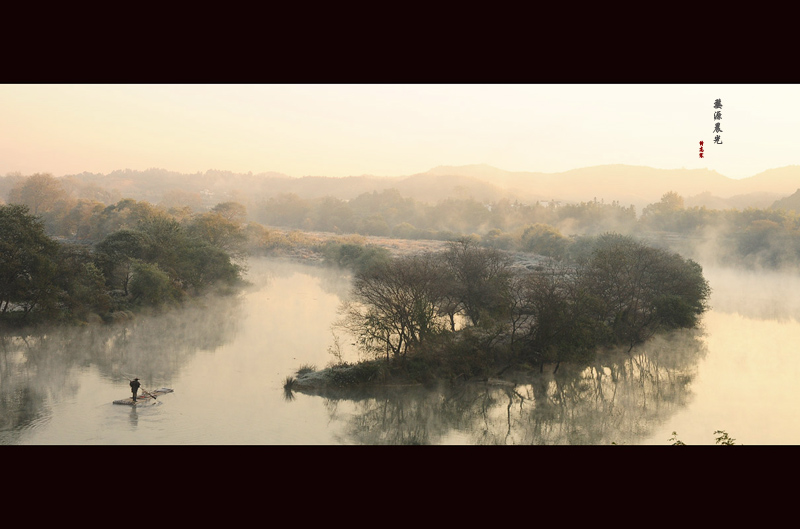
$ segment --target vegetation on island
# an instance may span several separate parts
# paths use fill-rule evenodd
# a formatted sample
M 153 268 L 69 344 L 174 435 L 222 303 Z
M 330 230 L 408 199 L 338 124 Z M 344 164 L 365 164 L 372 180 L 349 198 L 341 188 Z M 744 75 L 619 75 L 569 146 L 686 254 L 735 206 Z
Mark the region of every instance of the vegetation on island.
M 338 385 L 395 380 L 423 382 L 435 380 L 494 376 L 512 366 L 534 368 L 540 372 L 549 364 L 555 373 L 562 363 L 589 364 L 602 350 L 622 347 L 627 351 L 661 331 L 694 327 L 705 310 L 710 289 L 698 264 L 670 251 L 640 243 L 629 236 L 606 234 L 594 237 L 584 237 L 565 246 L 563 258 L 533 268 L 515 267 L 505 251 L 480 246 L 473 238 L 464 237 L 450 243 L 445 251 L 403 256 L 377 262 L 355 274 L 351 297 L 344 305 L 338 327 L 352 335 L 365 358 L 355 366 L 336 365 L 329 373 Z M 305 376 L 285 381 L 288 389 L 311 379 L 326 382 L 306 372 Z

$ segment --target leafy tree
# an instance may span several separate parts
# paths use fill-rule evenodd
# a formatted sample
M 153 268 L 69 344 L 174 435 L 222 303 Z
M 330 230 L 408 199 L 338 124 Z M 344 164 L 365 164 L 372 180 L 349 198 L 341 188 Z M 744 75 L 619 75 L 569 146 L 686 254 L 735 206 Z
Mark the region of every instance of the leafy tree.
M 0 206 L 0 313 L 6 315 L 12 310 L 19 310 L 26 319 L 33 310 L 44 312 L 54 310 L 60 292 L 54 282 L 57 272 L 58 244 L 47 236 L 42 221 L 36 216 L 29 213 L 29 208 L 23 205 Z
M 67 194 L 60 182 L 50 174 L 35 173 L 10 190 L 8 198 L 10 203 L 22 204 L 28 206 L 34 215 L 40 215 L 53 209 L 58 201 L 67 197 Z
M 406 239 L 411 239 L 416 230 L 414 226 L 407 222 L 402 222 L 402 223 L 395 225 L 392 231 L 392 235 L 397 238 Z
M 242 260 L 246 257 L 247 251 L 246 246 L 247 238 L 240 223 L 227 217 L 235 214 L 229 210 L 225 210 L 228 216 L 215 212 L 205 213 L 194 218 L 187 227 L 187 234 L 205 242 L 228 253 L 236 259 Z
M 231 286 L 240 282 L 242 267 L 231 262 L 231 256 L 221 249 L 199 241 L 188 241 L 181 251 L 182 262 L 180 271 L 179 282 L 183 285 L 184 289 L 192 293 L 200 293 L 212 288 Z
M 684 198 L 672 191 L 663 194 L 658 203 L 651 204 L 645 207 L 642 212 L 643 216 L 662 214 L 666 214 L 684 209 Z
M 643 209 L 641 222 L 650 229 L 661 230 L 679 231 L 682 221 L 684 209 L 684 198 L 673 191 L 664 194 L 659 202 L 647 206 Z
M 486 233 L 482 241 L 485 246 L 502 250 L 512 250 L 516 245 L 513 235 L 509 233 L 504 233 L 500 228 L 493 228 Z
M 211 210 L 212 213 L 218 214 L 227 220 L 239 226 L 247 220 L 247 208 L 240 203 L 231 201 L 216 204 Z
M 100 214 L 96 224 L 96 232 L 92 238 L 96 241 L 100 241 L 109 234 L 122 229 L 138 229 L 140 224 L 149 218 L 158 214 L 158 210 L 153 206 L 147 202 L 130 199 L 124 199 L 113 205 L 108 207 Z
M 702 268 L 696 263 L 663 249 L 650 247 L 635 241 L 630 237 L 613 234 L 607 234 L 599 237 L 582 279 L 585 288 L 597 299 L 602 301 L 602 310 L 598 316 L 609 328 L 619 343 L 625 343 L 632 347 L 650 337 L 658 330 L 693 325 L 706 308 L 706 302 L 710 289 L 702 274 Z
M 567 251 L 569 243 L 569 239 L 565 237 L 556 229 L 551 226 L 543 224 L 535 224 L 525 228 L 521 237 L 521 246 L 523 250 L 537 254 L 551 257 L 557 260 L 563 259 Z
M 180 299 L 181 295 L 179 290 L 174 286 L 167 273 L 161 270 L 157 264 L 152 264 L 140 261 L 135 261 L 132 266 L 133 271 L 130 283 L 130 290 L 133 303 L 154 307 L 159 307 L 165 304 L 172 303 Z
M 179 279 L 182 264 L 181 251 L 186 243 L 187 236 L 183 227 L 175 219 L 163 214 L 157 213 L 141 220 L 137 225 L 137 231 L 141 232 L 145 240 L 143 258 L 146 262 L 158 264 L 159 268 L 175 279 Z
M 133 271 L 133 263 L 144 258 L 147 252 L 148 241 L 142 232 L 126 229 L 121 229 L 105 237 L 101 242 L 96 245 L 96 258 L 99 266 L 108 282 L 110 288 L 123 290 L 128 296 L 128 287 Z
M 339 233 L 353 233 L 355 230 L 356 220 L 352 210 L 346 201 L 329 196 L 319 200 L 316 209 L 314 219 L 314 226 L 317 230 L 334 232 Z
M 333 263 L 340 267 L 349 269 L 359 272 L 363 272 L 374 266 L 387 263 L 391 258 L 389 251 L 383 248 L 377 246 L 335 242 L 331 241 L 326 244 L 323 251 L 326 261 Z
M 101 315 L 111 311 L 111 300 L 106 291 L 105 277 L 100 269 L 95 265 L 93 256 L 86 246 L 73 244 L 61 244 L 57 263 L 58 271 L 55 282 L 62 292 L 61 307 L 65 317 L 70 320 L 87 321 L 91 314 Z
M 366 218 L 361 220 L 359 224 L 358 232 L 366 235 L 383 236 L 390 234 L 390 229 L 388 224 L 382 215 L 377 213 L 371 215 Z
M 67 213 L 63 217 L 56 233 L 63 236 L 74 238 L 80 240 L 92 240 L 95 236 L 97 232 L 97 223 L 100 216 L 105 207 L 102 203 L 94 200 L 81 199 L 76 202 Z
M 348 202 L 354 214 L 363 219 L 365 230 L 373 230 L 373 232 L 365 231 L 365 233 L 375 235 L 383 235 L 389 233 L 388 227 L 405 221 L 414 220 L 420 206 L 411 198 L 403 198 L 397 189 L 387 189 L 379 192 L 365 193 Z M 374 230 L 382 231 L 384 222 L 388 230 L 384 233 L 375 233 Z
M 795 262 L 797 257 L 796 250 L 800 248 L 797 242 L 797 236 L 793 237 L 791 230 L 786 229 L 782 223 L 767 219 L 754 220 L 743 230 L 737 233 L 734 238 L 736 251 L 739 258 L 744 260 L 747 265 L 752 266 L 765 265 L 771 268 L 778 268 L 788 263 Z
M 550 220 L 548 224 L 568 225 L 572 230 L 584 233 L 594 233 L 606 231 L 629 232 L 635 227 L 637 220 L 634 206 L 624 207 L 615 201 L 609 204 L 594 200 L 575 204 L 566 204 L 555 209 L 554 214 L 555 218 Z

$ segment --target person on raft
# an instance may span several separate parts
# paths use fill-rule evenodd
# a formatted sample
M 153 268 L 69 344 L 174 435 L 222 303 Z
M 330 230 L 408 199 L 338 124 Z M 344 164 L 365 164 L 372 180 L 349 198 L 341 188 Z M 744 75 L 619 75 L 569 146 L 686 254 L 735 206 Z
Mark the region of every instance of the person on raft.
M 137 398 L 137 393 L 140 386 L 139 380 L 138 378 L 134 378 L 131 382 L 130 380 L 130 385 L 132 393 L 132 398 L 133 402 L 136 402 Z

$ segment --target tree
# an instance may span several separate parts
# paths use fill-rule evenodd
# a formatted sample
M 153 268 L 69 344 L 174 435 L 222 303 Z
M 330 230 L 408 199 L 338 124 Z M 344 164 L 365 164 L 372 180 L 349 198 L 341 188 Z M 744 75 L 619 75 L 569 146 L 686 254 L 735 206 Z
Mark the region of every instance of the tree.
M 360 221 L 359 225 L 358 232 L 367 235 L 380 236 L 384 236 L 390 233 L 389 225 L 381 214 L 376 213 L 368 216 Z
M 57 265 L 59 270 L 54 281 L 63 293 L 60 304 L 63 316 L 70 320 L 87 321 L 91 314 L 99 315 L 109 312 L 111 308 L 111 300 L 106 291 L 105 277 L 100 269 L 95 265 L 90 251 L 85 245 L 69 244 L 61 244 L 59 250 Z
M 650 247 L 635 241 L 630 237 L 613 234 L 607 234 L 600 237 L 582 275 L 583 287 L 603 304 L 598 316 L 608 327 L 618 343 L 628 344 L 630 348 L 652 336 L 657 330 L 693 326 L 699 317 L 706 309 L 706 301 L 711 289 L 702 274 L 702 268 L 697 263 L 662 249 Z
M 684 199 L 678 194 L 672 191 L 669 191 L 663 195 L 658 203 L 651 204 L 645 207 L 642 211 L 643 215 L 648 215 L 660 213 L 669 213 L 678 211 L 684 208 Z
M 240 225 L 247 220 L 247 207 L 237 202 L 229 201 L 227 202 L 219 203 L 212 208 L 210 212 L 218 214 L 227 220 L 238 225 Z
M 94 200 L 80 199 L 75 204 L 63 217 L 56 233 L 63 236 L 75 238 L 81 240 L 90 240 L 94 238 L 97 232 L 97 222 L 102 212 L 105 208 L 103 204 Z
M 181 252 L 187 241 L 187 236 L 183 227 L 175 219 L 164 214 L 157 213 L 146 217 L 138 223 L 136 229 L 143 235 L 145 243 L 144 248 L 143 261 L 156 264 L 174 280 L 179 280 L 181 276 L 182 261 Z
M 447 250 L 441 256 L 450 277 L 448 282 L 449 290 L 459 304 L 459 308 L 467 317 L 473 325 L 479 325 L 483 320 L 499 317 L 507 310 L 511 272 L 511 261 L 507 254 L 494 248 L 479 248 L 474 238 L 462 237 L 448 244 Z
M 152 264 L 140 261 L 135 261 L 132 267 L 133 271 L 130 286 L 130 290 L 132 297 L 132 302 L 148 306 L 158 307 L 162 305 L 176 301 L 180 298 L 180 292 L 175 288 L 170 279 L 168 274 L 161 270 L 157 264 Z
M 131 199 L 124 199 L 113 205 L 107 207 L 100 214 L 97 220 L 96 231 L 92 238 L 97 241 L 101 240 L 108 235 L 120 229 L 137 229 L 142 222 L 151 217 L 159 214 L 155 207 L 144 201 L 138 201 Z
M 7 315 L 10 311 L 19 310 L 25 319 L 33 310 L 44 311 L 53 310 L 57 302 L 59 291 L 54 281 L 57 273 L 57 264 L 58 244 L 47 236 L 42 221 L 36 216 L 29 213 L 29 208 L 24 205 L 0 206 L 0 313 Z
M 96 259 L 111 289 L 119 288 L 127 295 L 130 280 L 132 276 L 134 261 L 144 259 L 148 243 L 143 233 L 133 230 L 121 229 L 105 237 L 101 242 L 96 245 Z
M 351 300 L 343 306 L 345 317 L 339 324 L 355 336 L 357 341 L 365 351 L 375 354 L 385 354 L 387 358 L 403 358 L 410 351 L 445 328 L 439 307 L 443 292 L 441 286 L 442 270 L 438 260 L 430 254 L 404 256 L 387 262 L 381 263 L 355 275 Z
M 653 229 L 678 231 L 684 211 L 684 198 L 674 192 L 670 191 L 662 196 L 659 202 L 647 206 L 643 209 L 641 221 Z
M 586 361 L 592 357 L 596 348 L 606 341 L 607 331 L 597 318 L 598 300 L 584 288 L 580 280 L 579 270 L 565 265 L 557 265 L 535 272 L 527 273 L 521 281 L 521 301 L 518 307 L 518 312 L 529 317 L 527 328 L 521 338 L 523 356 L 531 361 L 538 362 L 541 370 L 545 363 L 556 363 L 555 371 L 563 361 Z
M 392 230 L 392 235 L 397 238 L 404 239 L 411 239 L 417 229 L 414 226 L 407 222 L 403 222 L 394 226 Z
M 378 264 L 384 264 L 391 260 L 391 256 L 388 250 L 379 246 L 335 242 L 330 240 L 323 249 L 323 253 L 327 261 L 334 263 L 339 267 L 352 269 L 356 272 L 363 272 Z
M 565 237 L 556 229 L 551 226 L 539 223 L 525 228 L 521 237 L 521 245 L 523 250 L 526 251 L 560 260 L 565 256 L 569 243 L 569 239 Z
M 319 199 L 314 218 L 314 225 L 317 230 L 328 231 L 339 233 L 350 233 L 354 232 L 355 226 L 355 217 L 348 203 L 343 200 L 329 196 Z
M 230 286 L 239 282 L 242 268 L 231 262 L 231 256 L 221 249 L 207 244 L 201 241 L 188 241 L 181 250 L 181 258 L 182 264 L 180 270 L 179 282 L 185 290 L 194 293 L 199 293 L 218 286 Z
M 196 216 L 188 225 L 187 230 L 188 235 L 199 239 L 215 247 L 223 250 L 238 260 L 243 260 L 247 254 L 246 244 L 247 238 L 245 233 L 239 222 L 230 219 L 231 211 L 227 211 L 228 216 L 214 211 Z
M 34 215 L 40 215 L 53 209 L 58 201 L 66 198 L 67 194 L 60 182 L 50 174 L 37 173 L 29 177 L 13 188 L 9 191 L 9 202 L 28 206 Z

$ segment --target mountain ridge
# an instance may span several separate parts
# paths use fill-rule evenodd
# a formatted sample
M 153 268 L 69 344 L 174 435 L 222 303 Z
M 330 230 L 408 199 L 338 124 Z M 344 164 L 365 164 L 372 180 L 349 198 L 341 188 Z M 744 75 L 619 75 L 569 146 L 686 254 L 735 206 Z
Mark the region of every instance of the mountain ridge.
M 279 172 L 243 173 L 214 169 L 193 173 L 182 173 L 154 167 L 143 171 L 127 169 L 113 171 L 105 175 L 87 172 L 62 177 L 117 190 L 130 197 L 158 202 L 168 191 L 209 194 L 224 199 L 268 197 L 291 193 L 307 199 L 328 196 L 349 200 L 363 193 L 395 189 L 405 196 L 434 203 L 449 197 L 474 199 L 488 203 L 504 198 L 528 203 L 537 201 L 580 202 L 595 200 L 609 202 L 615 201 L 624 206 L 633 205 L 639 209 L 660 199 L 662 195 L 672 190 L 684 197 L 687 205 L 746 207 L 767 207 L 775 201 L 793 194 L 800 186 L 800 164 L 770 169 L 744 179 L 732 179 L 710 169 L 660 169 L 647 166 L 612 164 L 583 167 L 560 172 L 507 171 L 484 163 L 460 166 L 438 165 L 427 171 L 403 176 L 383 176 L 367 175 L 340 177 L 312 176 L 292 177 Z M 14 177 L 9 175 L 3 179 L 9 184 Z

